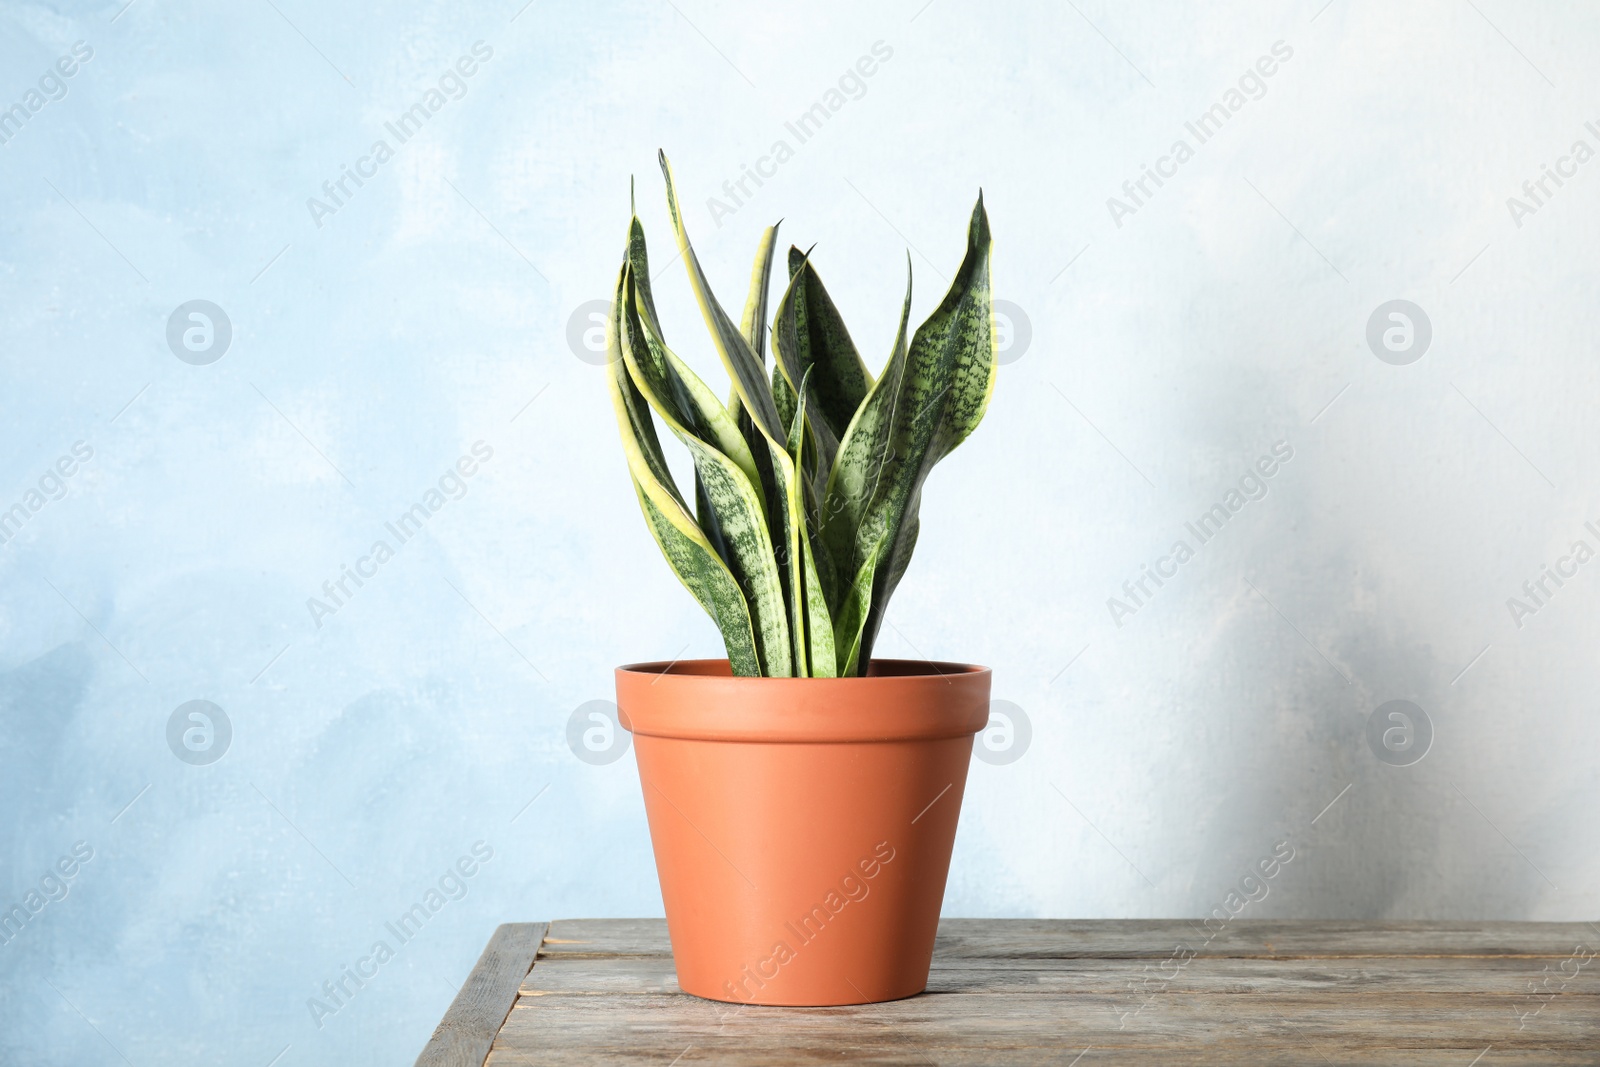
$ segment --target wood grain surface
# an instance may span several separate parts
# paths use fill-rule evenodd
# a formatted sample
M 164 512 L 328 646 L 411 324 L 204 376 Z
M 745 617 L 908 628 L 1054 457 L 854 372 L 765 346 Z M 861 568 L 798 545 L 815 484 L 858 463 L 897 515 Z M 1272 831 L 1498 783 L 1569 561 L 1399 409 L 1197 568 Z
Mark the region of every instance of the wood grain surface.
M 481 1067 L 518 996 L 518 986 L 533 964 L 548 927 L 546 923 L 519 923 L 499 926 L 417 1061 L 417 1067 Z
M 1468 1067 L 1600 1065 L 1600 925 L 1586 923 L 1388 922 L 1237 920 L 1215 930 L 1193 921 L 943 920 L 927 993 L 888 1004 L 812 1009 L 751 1007 L 701 1000 L 678 991 L 663 920 L 562 920 L 550 924 L 531 970 L 491 944 L 478 970 L 499 969 L 475 989 L 476 971 L 438 1032 L 480 1037 L 499 1000 L 516 1002 L 499 1020 L 486 1059 L 420 1059 L 418 1065 L 649 1064 L 805 1064 L 1059 1065 L 1085 1067 L 1141 1063 L 1269 1065 L 1450 1065 Z M 462 1004 L 478 1013 L 470 1025 L 451 1021 Z

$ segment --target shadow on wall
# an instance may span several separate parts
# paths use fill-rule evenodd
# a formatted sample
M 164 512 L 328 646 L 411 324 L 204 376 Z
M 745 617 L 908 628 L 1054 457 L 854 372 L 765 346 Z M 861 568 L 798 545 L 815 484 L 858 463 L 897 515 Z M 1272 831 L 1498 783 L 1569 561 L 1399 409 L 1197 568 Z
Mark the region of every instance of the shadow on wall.
M 1250 758 L 1217 778 L 1215 798 L 1201 816 L 1202 845 L 1185 903 L 1188 911 L 1203 916 L 1380 919 L 1531 918 L 1552 889 L 1532 866 L 1519 860 L 1472 805 L 1473 786 L 1451 769 L 1450 749 L 1463 743 L 1452 731 L 1463 696 L 1450 691 L 1449 678 L 1459 665 L 1443 664 L 1431 646 L 1411 639 L 1423 621 L 1375 613 L 1377 575 L 1342 554 L 1324 558 L 1297 575 L 1295 588 L 1318 590 L 1315 610 L 1295 610 L 1292 590 L 1278 601 L 1305 641 L 1246 585 L 1235 595 L 1197 659 L 1219 663 L 1253 649 L 1252 676 L 1278 679 L 1269 687 L 1247 691 L 1245 706 L 1239 707 L 1240 686 L 1223 671 L 1214 672 L 1212 694 L 1195 694 L 1201 706 L 1235 707 L 1232 729 Z M 1368 727 L 1380 707 L 1397 698 L 1413 702 L 1422 713 L 1376 714 L 1377 727 Z

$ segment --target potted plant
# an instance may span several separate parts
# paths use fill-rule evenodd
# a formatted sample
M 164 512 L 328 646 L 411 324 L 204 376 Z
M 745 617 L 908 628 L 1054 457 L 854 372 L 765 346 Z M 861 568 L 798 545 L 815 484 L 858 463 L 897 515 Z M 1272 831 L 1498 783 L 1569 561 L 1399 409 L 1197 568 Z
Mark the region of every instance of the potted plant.
M 981 195 L 971 215 L 964 259 L 940 305 L 907 341 L 911 270 L 896 336 L 883 373 L 872 379 L 807 253 L 788 250 L 788 281 L 769 325 L 775 365 L 767 371 L 768 291 L 778 227 L 762 234 L 741 322 L 735 323 L 714 297 L 689 241 L 666 156 L 660 155 L 671 219 L 693 291 L 733 388 L 725 405 L 667 345 L 653 303 L 643 227 L 634 214 L 607 330 L 611 390 L 632 482 L 648 526 L 672 569 L 720 627 L 728 659 L 636 664 L 616 670 L 619 718 L 632 733 L 680 988 L 703 998 L 761 1004 L 829 1005 L 883 1001 L 924 990 L 974 736 L 988 722 L 989 669 L 964 664 L 872 659 L 886 604 L 905 571 L 917 537 L 919 500 L 928 471 L 977 427 L 992 393 L 997 366 L 990 284 L 990 233 Z M 692 503 L 675 483 L 662 452 L 657 419 L 688 448 L 696 471 Z

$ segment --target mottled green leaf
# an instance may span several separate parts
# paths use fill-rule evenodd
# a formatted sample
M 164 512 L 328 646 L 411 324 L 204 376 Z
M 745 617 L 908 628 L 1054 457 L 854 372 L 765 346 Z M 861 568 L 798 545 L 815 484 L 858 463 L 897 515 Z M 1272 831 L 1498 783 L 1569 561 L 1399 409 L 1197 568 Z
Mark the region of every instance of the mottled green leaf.
M 755 459 L 734 418 L 704 382 L 666 345 L 651 297 L 647 251 L 642 225 L 636 215 L 629 225 L 628 262 L 638 297 L 639 316 L 647 327 L 646 344 L 637 347 L 630 371 L 656 409 L 669 411 L 678 426 L 732 458 L 752 480 L 760 478 Z
M 689 239 L 675 189 L 671 167 L 664 154 L 660 152 L 659 161 L 666 181 L 669 212 L 693 291 L 719 354 L 732 380 L 742 405 L 770 442 L 782 449 L 784 437 L 773 401 L 766 384 L 763 361 L 757 358 L 742 333 L 715 298 Z
M 792 246 L 789 253 L 791 280 L 777 308 L 773 329 L 774 366 L 782 373 L 787 391 L 797 389 L 797 383 L 810 373 L 811 426 L 819 456 L 818 467 L 825 472 L 832 468 L 839 443 L 870 387 L 872 382 L 838 311 L 807 255 Z
M 797 495 L 790 493 L 790 482 L 797 477 L 796 468 L 786 449 L 787 440 L 766 382 L 763 362 L 756 357 L 740 329 L 735 326 L 714 295 L 691 245 L 675 190 L 671 167 L 664 154 L 658 156 L 665 179 L 669 211 L 691 286 L 717 350 L 746 413 L 767 441 L 772 477 L 768 511 L 772 544 L 777 548 L 786 604 L 805 595 L 802 542 L 805 536 L 804 512 Z
M 615 302 L 607 333 L 610 387 L 632 483 L 649 528 L 673 572 L 715 621 L 725 643 L 733 673 L 742 676 L 759 676 L 763 670 L 747 605 L 739 584 L 687 510 L 665 462 L 647 402 L 632 381 L 623 358 L 617 321 L 623 305 L 620 299 Z
M 738 465 L 713 446 L 702 441 L 677 421 L 676 413 L 644 387 L 635 369 L 645 363 L 640 351 L 652 345 L 665 350 L 641 316 L 640 297 L 629 266 L 624 272 L 623 301 L 616 325 L 622 359 L 638 389 L 659 417 L 689 449 L 697 475 L 697 495 L 704 500 L 706 513 L 715 516 L 715 537 L 706 537 L 737 582 L 748 605 L 764 675 L 778 677 L 789 676 L 793 669 L 793 655 L 783 585 L 758 492 Z
M 768 296 L 770 275 L 773 262 L 778 228 L 777 223 L 764 232 L 758 247 L 752 270 L 749 292 L 741 321 L 740 329 L 755 358 L 764 365 Z M 738 421 L 743 413 L 743 406 L 736 386 L 731 388 L 727 409 Z M 746 439 L 754 450 L 754 444 L 747 432 Z M 746 428 L 741 422 L 741 431 Z
M 836 580 L 841 583 L 856 574 L 867 552 L 859 550 L 857 538 L 890 453 L 894 418 L 904 375 L 912 288 L 911 265 L 907 254 L 907 286 L 895 339 L 885 368 L 852 420 L 841 443 L 840 450 L 827 482 L 822 507 L 822 540 L 834 560 Z M 837 619 L 842 598 L 855 586 L 846 587 L 837 585 L 830 589 L 830 603 Z M 880 547 L 875 539 L 870 548 Z
M 684 585 L 712 617 L 723 637 L 732 672 L 735 676 L 758 677 L 763 673 L 746 604 L 731 574 L 712 553 L 709 545 L 696 539 L 686 513 L 674 513 L 660 507 L 635 478 L 634 487 L 648 524 L 669 565 Z
M 834 641 L 838 677 L 855 677 L 864 673 L 867 662 L 861 655 L 864 630 L 871 609 L 873 585 L 879 556 L 878 547 L 874 546 L 857 570 L 855 577 L 845 594 L 836 614 Z
M 809 677 L 834 677 L 836 669 L 833 627 L 822 581 L 819 576 L 816 557 L 809 537 L 803 536 L 799 539 L 804 573 L 804 593 L 794 597 L 794 625 L 801 636 L 796 642 L 802 647 L 796 658 L 804 656 Z M 800 399 L 791 427 L 788 446 L 795 468 L 800 469 L 807 440 L 809 419 L 805 385 L 811 373 L 807 370 L 798 393 Z M 803 502 L 798 499 L 807 487 L 803 478 L 795 478 L 790 482 L 791 510 L 800 508 Z M 808 520 L 813 508 L 806 511 Z
M 991 239 L 981 194 L 971 216 L 966 253 L 950 288 L 934 313 L 917 329 L 908 349 L 904 349 L 903 325 L 890 362 L 845 433 L 824 502 L 824 538 L 841 575 L 856 572 L 875 546 L 882 544 L 859 655 L 861 667 L 867 665 L 886 605 L 908 564 L 914 546 L 922 485 L 932 467 L 966 438 L 981 420 L 993 389 L 997 367 L 990 278 Z

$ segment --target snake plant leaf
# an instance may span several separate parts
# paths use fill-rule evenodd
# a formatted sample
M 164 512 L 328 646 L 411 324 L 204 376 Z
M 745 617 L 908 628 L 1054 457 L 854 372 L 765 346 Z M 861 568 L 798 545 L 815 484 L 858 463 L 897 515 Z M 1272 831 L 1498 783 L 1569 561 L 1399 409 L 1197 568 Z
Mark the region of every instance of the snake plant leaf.
M 657 154 L 665 180 L 669 211 L 690 282 L 717 351 L 732 381 L 745 412 L 766 439 L 773 472 L 768 502 L 768 512 L 772 544 L 779 547 L 784 596 L 789 604 L 804 596 L 803 541 L 806 535 L 803 508 L 789 489 L 799 474 L 787 450 L 787 439 L 766 381 L 764 365 L 716 299 L 689 240 L 675 188 L 671 167 L 664 153 Z
M 838 676 L 836 659 L 834 630 L 828 609 L 823 585 L 816 566 L 811 543 L 807 540 L 802 542 L 805 563 L 808 669 L 809 677 L 829 678 Z
M 759 677 L 763 673 L 746 604 L 732 575 L 702 538 L 696 539 L 694 525 L 685 512 L 662 508 L 636 478 L 634 487 L 647 522 L 670 567 L 689 591 L 712 617 L 721 632 L 733 675 Z
M 839 442 L 873 383 L 838 311 L 807 254 L 792 246 L 789 252 L 790 282 L 777 308 L 773 329 L 774 364 L 784 378 L 787 390 L 793 390 L 809 371 L 811 375 L 811 425 L 819 455 L 819 469 L 825 472 L 832 468 Z
M 638 464 L 646 468 L 642 480 L 670 496 L 679 509 L 684 509 L 684 502 L 665 459 L 648 403 L 632 380 L 621 351 L 621 331 L 618 325 L 630 268 L 625 264 L 620 272 L 606 331 L 611 392 L 631 470 Z
M 759 245 L 753 266 L 749 293 L 741 322 L 741 331 L 755 358 L 764 364 L 768 293 L 778 226 L 774 225 L 766 230 Z M 764 434 L 757 429 L 739 398 L 738 386 L 733 385 L 726 408 L 734 418 L 754 461 L 759 486 L 769 515 L 785 504 L 784 495 L 780 492 Z
M 866 662 L 861 656 L 863 635 L 871 608 L 873 584 L 879 556 L 879 546 L 875 545 L 862 562 L 839 608 L 833 637 L 838 677 L 855 677 L 862 673 Z
M 676 424 L 733 459 L 752 481 L 759 477 L 756 461 L 732 414 L 687 364 L 667 347 L 654 308 L 649 278 L 648 257 L 642 224 L 635 214 L 630 224 L 627 256 L 634 288 L 638 291 L 639 317 L 646 327 L 646 344 L 634 350 L 636 365 L 629 368 L 654 407 L 670 412 Z
M 841 574 L 856 572 L 875 544 L 882 546 L 858 658 L 866 665 L 888 601 L 908 565 L 916 537 L 921 490 L 930 469 L 974 431 L 982 417 L 994 388 L 997 366 L 990 275 L 991 236 L 981 193 L 971 215 L 964 258 L 944 298 L 903 351 L 903 326 L 889 365 L 846 430 L 824 504 L 825 538 Z
M 689 240 L 676 192 L 671 167 L 663 152 L 658 157 L 666 183 L 669 210 L 681 255 L 684 260 L 692 288 L 716 347 L 744 408 L 771 443 L 781 450 L 786 438 L 766 382 L 763 361 L 757 358 L 740 330 L 733 322 L 712 293 L 707 279 Z
M 779 221 L 765 231 L 759 244 L 753 266 L 749 292 L 741 321 L 741 331 L 755 358 L 764 364 L 768 296 L 769 284 Z M 738 421 L 743 412 L 742 404 L 739 400 L 737 387 L 732 387 L 726 408 Z
M 775 254 L 777 233 L 781 222 L 766 229 L 759 244 L 752 270 L 749 292 L 741 321 L 741 332 L 756 360 L 764 365 L 770 277 Z
M 732 459 L 696 436 L 676 420 L 676 414 L 646 387 L 638 391 L 689 450 L 697 474 L 697 495 L 705 505 L 703 511 L 715 518 L 715 535 L 706 538 L 743 590 L 750 612 L 763 673 L 769 676 L 788 677 L 794 665 L 782 583 L 760 498 L 748 477 Z M 638 352 L 650 344 L 650 327 L 641 317 L 640 299 L 630 266 L 624 269 L 623 302 L 615 323 L 622 358 L 636 387 L 640 384 L 636 369 L 646 364 Z
M 770 376 L 770 388 L 784 428 L 787 433 L 791 424 L 796 405 L 796 395 L 776 357 Z M 799 265 L 794 254 L 795 250 L 792 245 L 788 260 L 788 273 L 791 283 Z
M 803 535 L 799 539 L 804 584 L 795 586 L 797 592 L 791 602 L 791 625 L 796 641 L 796 660 L 807 665 L 806 675 L 812 677 L 833 677 L 835 673 L 833 626 L 810 538 Z M 802 465 L 802 454 L 809 436 L 805 383 L 810 376 L 808 370 L 799 393 L 799 404 L 792 422 L 788 444 L 791 459 L 797 471 Z M 801 511 L 806 503 L 801 499 L 807 488 L 805 480 L 797 477 L 791 480 L 788 486 L 790 513 Z
M 858 538 L 890 453 L 894 416 L 904 375 L 912 288 L 911 262 L 907 252 L 907 287 L 891 354 L 882 373 L 855 414 L 845 434 L 825 488 L 821 513 L 821 537 L 835 563 L 837 580 L 841 582 L 856 574 L 867 553 L 859 547 Z M 850 587 L 835 585 L 828 596 L 836 618 L 840 617 L 843 598 L 856 587 L 854 581 Z M 881 538 L 872 540 L 869 549 L 878 550 Z
M 794 640 L 798 676 L 807 676 L 803 666 L 808 662 L 807 631 L 807 604 L 804 584 L 804 559 L 796 559 L 801 569 L 801 579 L 792 586 L 793 592 L 789 600 L 791 633 Z M 794 468 L 798 470 L 804 442 L 806 417 L 803 400 L 792 421 L 787 442 L 787 449 Z M 804 479 L 797 477 L 789 478 L 786 488 L 786 509 L 789 515 L 803 514 L 802 488 Z
M 725 644 L 734 675 L 759 676 L 763 670 L 747 603 L 738 583 L 687 510 L 665 462 L 647 402 L 632 381 L 621 353 L 621 335 L 616 325 L 623 305 L 616 300 L 606 334 L 610 359 L 609 385 L 632 483 L 649 528 L 673 572 L 716 622 Z

